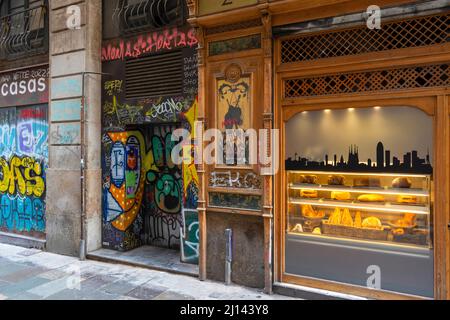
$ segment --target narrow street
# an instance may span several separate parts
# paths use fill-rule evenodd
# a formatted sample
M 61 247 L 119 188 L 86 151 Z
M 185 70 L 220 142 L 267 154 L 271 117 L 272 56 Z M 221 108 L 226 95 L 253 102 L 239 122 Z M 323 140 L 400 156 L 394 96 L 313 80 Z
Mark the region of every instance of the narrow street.
M 17 300 L 257 300 L 290 299 L 290 298 L 278 295 L 266 295 L 261 291 L 233 285 L 229 286 L 222 284 L 208 281 L 202 282 L 192 277 L 177 275 L 140 268 L 88 260 L 82 262 L 75 258 L 44 252 L 38 250 L 0 244 L 0 300 L 12 299 Z

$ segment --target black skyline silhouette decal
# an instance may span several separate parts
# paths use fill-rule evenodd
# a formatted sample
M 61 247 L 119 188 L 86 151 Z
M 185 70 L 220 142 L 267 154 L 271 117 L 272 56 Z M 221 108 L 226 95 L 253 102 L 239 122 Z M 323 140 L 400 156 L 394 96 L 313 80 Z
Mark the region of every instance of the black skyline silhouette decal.
M 285 164 L 286 170 L 332 171 L 353 172 L 361 172 L 406 173 L 433 174 L 433 168 L 431 164 L 429 150 L 426 158 L 420 158 L 418 152 L 414 150 L 403 155 L 403 160 L 396 157 L 392 157 L 390 149 L 385 151 L 383 143 L 379 142 L 376 148 L 376 157 L 375 161 L 369 158 L 366 163 L 360 161 L 359 156 L 359 147 L 355 145 L 349 147 L 347 162 L 344 160 L 344 156 L 340 155 L 339 159 L 336 153 L 331 160 L 328 154 L 325 155 L 323 161 L 313 161 L 296 154 L 294 159 L 291 157 L 287 159 Z

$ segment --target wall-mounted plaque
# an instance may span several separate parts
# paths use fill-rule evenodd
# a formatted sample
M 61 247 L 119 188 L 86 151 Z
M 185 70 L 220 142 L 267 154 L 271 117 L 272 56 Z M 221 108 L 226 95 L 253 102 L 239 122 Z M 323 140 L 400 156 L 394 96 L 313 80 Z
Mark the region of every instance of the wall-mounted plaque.
M 199 8 L 198 12 L 200 16 L 205 15 L 216 13 L 252 5 L 255 5 L 259 2 L 256 0 L 199 0 L 198 3 Z

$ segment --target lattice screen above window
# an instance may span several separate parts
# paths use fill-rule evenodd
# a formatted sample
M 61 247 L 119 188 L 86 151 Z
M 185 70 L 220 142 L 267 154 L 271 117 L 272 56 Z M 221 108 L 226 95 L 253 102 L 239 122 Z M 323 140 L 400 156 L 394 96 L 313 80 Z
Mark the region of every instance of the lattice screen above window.
M 281 41 L 281 63 L 288 63 L 315 60 L 325 58 L 348 56 L 380 51 L 426 46 L 446 43 L 450 41 L 450 13 L 424 17 L 389 23 L 383 25 L 381 30 L 371 30 L 365 26 L 344 30 L 338 30 L 326 33 L 304 35 L 291 39 Z
M 450 87 L 450 68 L 449 64 L 443 64 L 441 65 L 432 65 L 416 67 L 355 73 L 350 73 L 330 75 L 310 78 L 301 78 L 285 80 L 284 93 L 285 98 L 296 98 L 308 96 L 321 96 L 337 94 L 346 94 L 362 92 L 380 91 L 419 88 L 440 87 Z

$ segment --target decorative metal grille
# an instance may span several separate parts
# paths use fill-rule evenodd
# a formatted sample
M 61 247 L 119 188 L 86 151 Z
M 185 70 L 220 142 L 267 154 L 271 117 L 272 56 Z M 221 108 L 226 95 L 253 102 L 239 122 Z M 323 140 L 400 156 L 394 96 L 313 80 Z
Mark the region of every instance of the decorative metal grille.
M 412 19 L 403 21 L 388 23 L 382 26 L 381 30 L 371 30 L 365 26 L 346 30 L 339 30 L 331 32 L 312 35 L 305 35 L 292 39 L 288 39 L 281 42 L 281 62 L 286 63 L 315 60 L 325 58 L 355 55 L 373 52 L 425 46 L 445 43 L 450 41 L 450 13 Z
M 35 54 L 47 52 L 48 46 L 48 22 L 47 7 L 44 5 L 40 5 L 10 14 L 6 16 L 0 17 L 0 59 L 13 58 L 26 54 Z
M 119 24 L 122 33 L 133 33 L 153 28 L 160 28 L 172 25 L 183 25 L 185 18 L 185 2 L 180 0 L 119 0 L 113 13 L 112 20 Z
M 252 20 L 226 25 L 224 26 L 214 27 L 206 29 L 205 33 L 206 35 L 210 35 L 227 32 L 245 29 L 262 26 L 262 22 L 260 18 Z
M 356 73 L 339 74 L 310 78 L 302 78 L 285 80 L 285 98 L 296 98 L 308 96 L 321 96 L 337 94 L 346 94 L 362 92 L 379 91 L 402 89 L 440 87 L 450 87 L 450 69 L 449 64 L 443 64 L 441 65 L 432 65 L 417 67 L 387 70 Z

